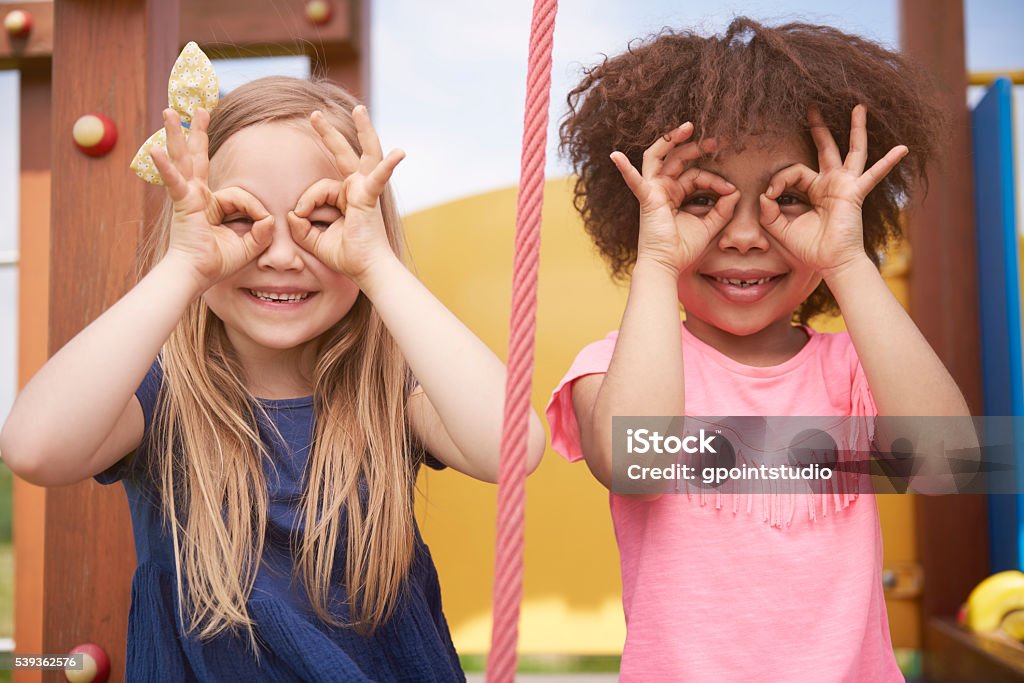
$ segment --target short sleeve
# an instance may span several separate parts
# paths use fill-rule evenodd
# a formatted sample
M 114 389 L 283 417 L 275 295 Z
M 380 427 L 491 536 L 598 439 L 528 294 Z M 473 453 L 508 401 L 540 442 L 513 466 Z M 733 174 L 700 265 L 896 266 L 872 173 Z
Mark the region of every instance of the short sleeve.
M 851 388 L 851 414 L 857 416 L 877 417 L 878 411 L 864 369 L 854 351 L 854 367 Z
M 574 462 L 583 458 L 579 429 L 572 402 L 572 386 L 575 380 L 588 375 L 606 373 L 613 354 L 618 333 L 613 332 L 604 339 L 586 346 L 579 352 L 570 368 L 553 392 L 545 412 L 551 433 L 552 448 L 570 462 Z
M 153 362 L 135 393 L 143 412 L 144 418 L 144 434 L 143 439 L 136 451 L 125 456 L 103 471 L 93 477 L 100 484 L 108 485 L 115 483 L 127 477 L 134 476 L 140 472 L 148 447 L 148 438 L 150 434 L 159 392 L 163 381 L 163 376 L 159 358 Z

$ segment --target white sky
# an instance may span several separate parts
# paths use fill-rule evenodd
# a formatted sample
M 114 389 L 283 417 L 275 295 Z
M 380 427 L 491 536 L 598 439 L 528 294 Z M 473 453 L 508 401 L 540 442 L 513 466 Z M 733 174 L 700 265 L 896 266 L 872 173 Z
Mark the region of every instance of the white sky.
M 371 111 L 386 147 L 402 147 L 409 155 L 396 172 L 394 183 L 402 210 L 409 212 L 455 198 L 518 182 L 531 2 L 506 0 L 483 3 L 472 0 L 451 0 L 441 3 L 425 3 L 420 0 L 374 0 L 371 17 Z M 895 0 L 864 0 L 855 3 L 833 0 L 738 0 L 720 5 L 726 9 L 708 9 L 709 4 L 676 0 L 560 0 L 554 42 L 547 175 L 567 175 L 569 168 L 556 157 L 556 127 L 565 110 L 565 95 L 579 79 L 581 67 L 599 61 L 602 55 L 623 52 L 629 40 L 652 33 L 663 27 L 699 26 L 713 31 L 723 28 L 733 16 L 744 14 L 767 21 L 801 19 L 829 23 L 895 46 L 897 39 L 897 5 Z

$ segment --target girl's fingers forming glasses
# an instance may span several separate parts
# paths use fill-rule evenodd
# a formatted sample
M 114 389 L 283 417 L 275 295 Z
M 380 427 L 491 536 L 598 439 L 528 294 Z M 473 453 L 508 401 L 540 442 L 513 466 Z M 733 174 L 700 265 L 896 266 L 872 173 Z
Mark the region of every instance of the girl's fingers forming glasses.
M 656 139 L 653 144 L 644 151 L 642 165 L 642 176 L 649 179 L 662 174 L 662 168 L 667 156 L 681 143 L 686 141 L 693 134 L 693 123 L 687 122 Z
M 321 111 L 314 111 L 310 117 L 311 124 L 333 156 L 338 169 L 344 177 L 356 173 L 359 169 L 359 158 L 346 138 L 326 118 Z
M 328 205 L 336 207 L 344 215 L 347 208 L 344 193 L 344 183 L 339 180 L 325 178 L 317 181 L 304 191 L 297 202 L 293 213 L 300 218 L 308 218 L 317 207 Z
M 716 174 L 700 168 L 690 168 L 681 175 L 677 184 L 679 196 L 673 198 L 677 204 L 681 204 L 685 199 L 702 191 L 708 192 L 716 197 L 712 208 L 702 219 L 717 231 L 723 227 L 731 217 L 740 196 L 733 184 Z
M 866 165 L 868 151 L 867 142 L 867 112 L 865 106 L 857 104 L 851 114 L 850 142 L 849 149 L 844 165 L 846 169 L 858 175 L 862 174 Z
M 405 154 L 403 150 L 397 149 L 389 152 L 387 156 L 377 164 L 369 174 L 368 179 L 367 190 L 375 196 L 379 198 L 383 192 L 395 169 L 400 162 L 405 158 Z
M 817 149 L 818 155 L 818 165 L 821 172 L 842 167 L 843 163 L 838 147 L 829 129 L 824 122 L 819 110 L 813 108 L 808 111 L 808 122 L 810 129 L 810 133 Z
M 882 181 L 909 152 L 909 148 L 904 145 L 898 145 L 890 150 L 885 156 L 874 164 L 861 175 L 857 182 L 858 194 L 863 198 Z
M 156 167 L 173 202 L 180 202 L 188 195 L 188 183 L 168 156 L 167 151 L 158 146 L 154 146 L 151 150 L 151 156 Z
M 649 193 L 645 179 L 622 152 L 615 151 L 610 156 L 610 158 L 622 176 L 627 185 L 639 202 L 643 205 L 647 198 Z
M 383 158 L 383 152 L 379 139 L 371 122 L 366 106 L 358 105 L 353 109 L 352 116 L 356 125 L 357 137 L 362 150 L 361 163 L 361 170 L 368 175 Z
M 667 154 L 662 165 L 661 174 L 670 177 L 678 177 L 687 167 L 691 162 L 714 153 L 719 147 L 718 139 L 709 138 L 698 142 L 694 142 L 678 145 Z
M 809 194 L 812 185 L 819 176 L 817 172 L 803 164 L 798 163 L 787 167 L 777 172 L 770 180 L 764 196 L 770 200 L 774 201 L 788 188 L 793 188 L 805 194 Z
M 212 194 L 220 215 L 214 219 L 209 220 L 210 225 L 216 225 L 222 222 L 224 218 L 233 214 L 243 214 L 254 221 L 251 229 L 240 235 L 248 261 L 253 258 L 269 244 L 272 235 L 273 219 L 256 197 L 242 188 L 236 187 L 227 187 Z
M 723 196 L 733 193 L 736 189 L 734 185 L 720 176 L 704 169 L 695 167 L 687 170 L 679 177 L 677 184 L 684 198 L 702 190 L 707 190 L 719 196 Z
M 188 147 L 178 113 L 172 109 L 165 109 L 164 114 L 165 131 L 167 143 L 167 150 L 169 158 L 186 180 L 192 179 L 193 174 L 191 159 L 188 153 Z
M 225 216 L 236 214 L 244 214 L 256 222 L 258 222 L 271 217 L 260 202 L 250 193 L 242 188 L 233 186 L 221 189 L 213 193 L 217 209 L 220 215 L 212 218 L 209 222 L 213 225 L 219 224 Z
M 192 160 L 194 177 L 204 182 L 208 181 L 209 164 L 208 143 L 208 127 L 210 118 L 209 111 L 198 107 L 194 114 L 187 139 L 189 154 Z

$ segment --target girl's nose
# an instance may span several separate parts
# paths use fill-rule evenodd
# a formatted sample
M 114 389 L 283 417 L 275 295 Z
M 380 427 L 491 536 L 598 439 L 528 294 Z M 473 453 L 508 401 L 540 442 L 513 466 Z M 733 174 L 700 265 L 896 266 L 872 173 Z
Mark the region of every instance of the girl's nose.
M 755 196 L 754 206 L 750 206 L 748 202 L 741 201 L 736 207 L 732 217 L 719 234 L 718 240 L 719 248 L 723 250 L 734 249 L 744 254 L 753 249 L 764 251 L 768 250 L 770 245 L 768 240 L 766 231 L 760 223 L 760 215 Z
M 300 270 L 305 266 L 301 256 L 301 249 L 293 240 L 286 217 L 275 218 L 271 243 L 256 259 L 258 267 L 283 271 Z

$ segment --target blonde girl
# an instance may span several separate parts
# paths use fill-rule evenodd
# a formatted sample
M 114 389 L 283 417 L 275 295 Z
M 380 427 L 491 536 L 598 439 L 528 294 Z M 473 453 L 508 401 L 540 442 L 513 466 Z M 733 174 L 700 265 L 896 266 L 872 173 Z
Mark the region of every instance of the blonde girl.
M 451 468 L 478 479 L 496 481 L 505 368 L 406 268 L 400 222 L 387 183 L 403 153 L 384 154 L 364 107 L 331 83 L 274 77 L 251 82 L 226 95 L 212 116 L 199 109 L 186 139 L 175 110 L 165 111 L 167 150 L 152 153 L 171 200 L 146 258 L 146 274 L 132 290 L 56 354 L 21 392 L 0 437 L 4 459 L 18 475 L 43 486 L 70 484 L 94 476 L 103 483 L 122 481 L 129 497 L 139 565 L 132 586 L 127 668 L 131 680 L 464 680 L 443 614 L 436 570 L 413 517 L 413 487 L 419 465 Z M 543 449 L 543 431 L 533 418 L 529 468 L 535 468 Z

